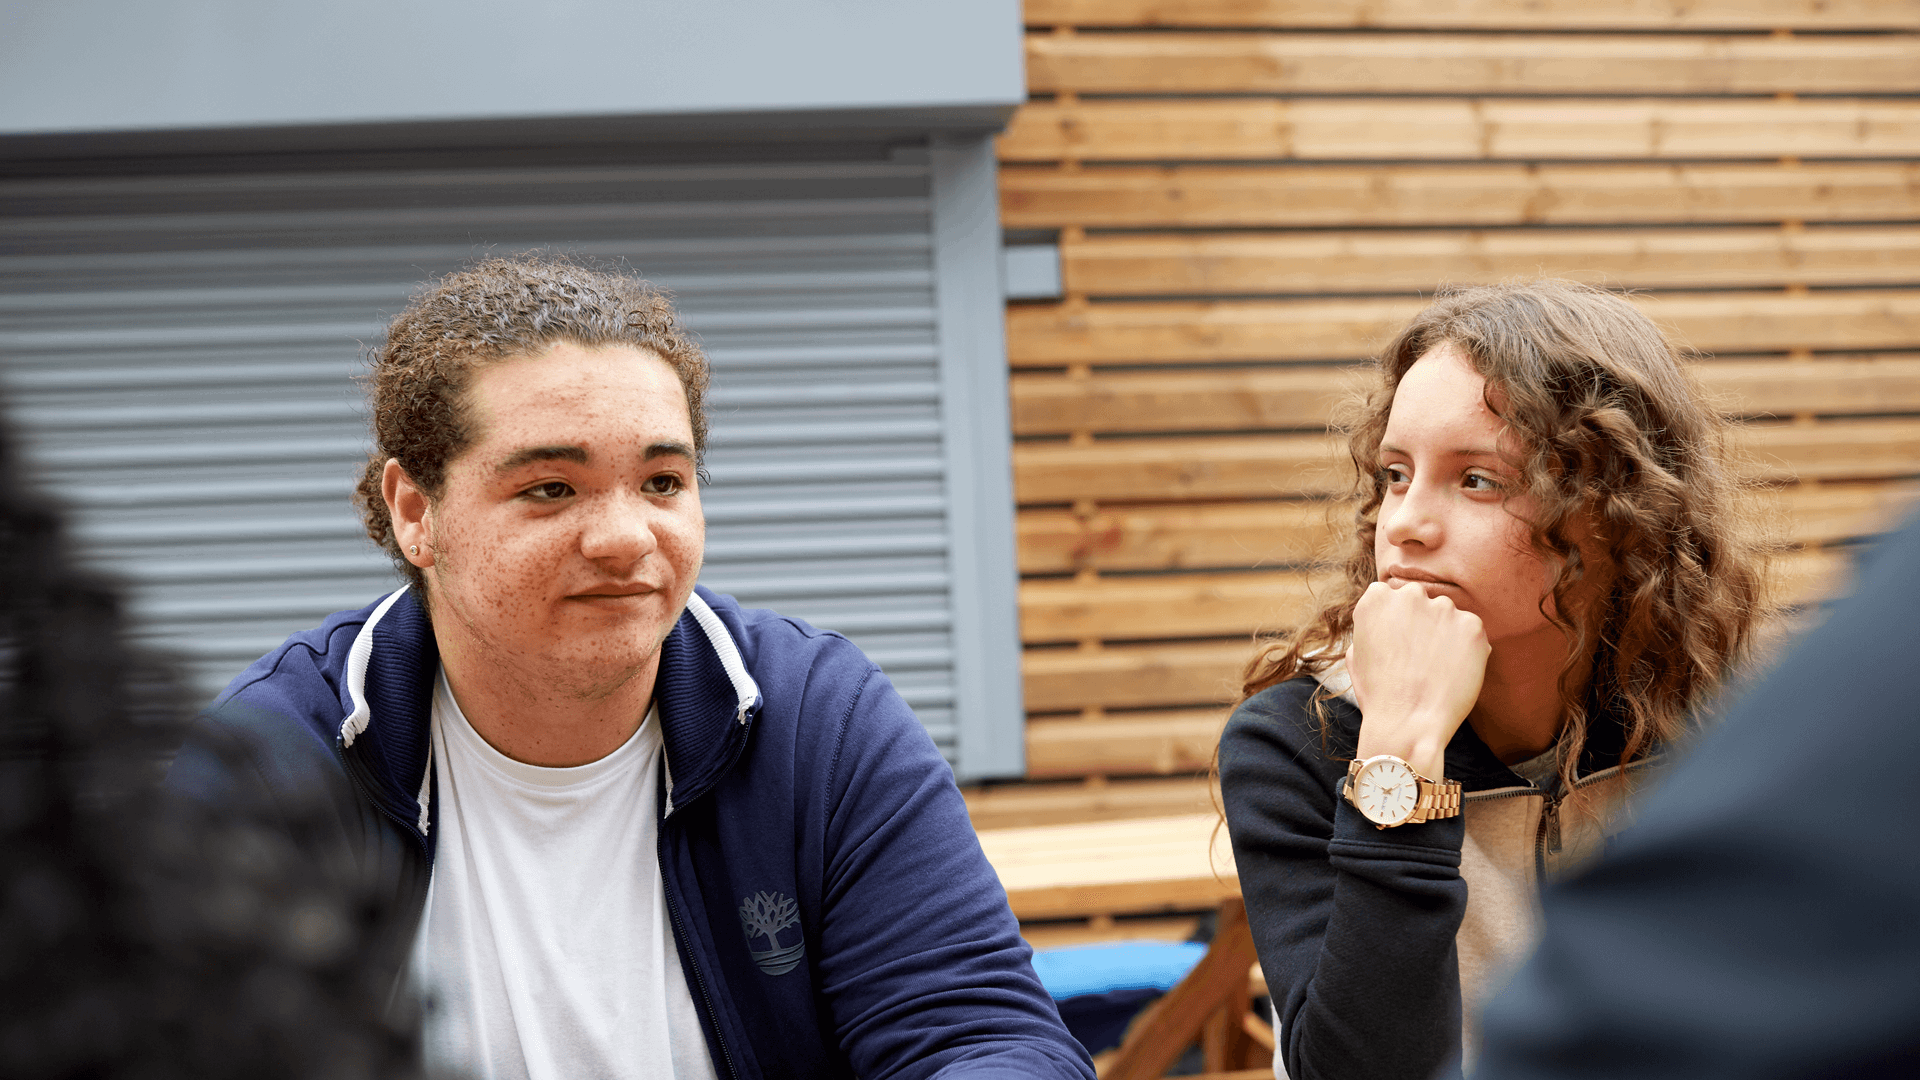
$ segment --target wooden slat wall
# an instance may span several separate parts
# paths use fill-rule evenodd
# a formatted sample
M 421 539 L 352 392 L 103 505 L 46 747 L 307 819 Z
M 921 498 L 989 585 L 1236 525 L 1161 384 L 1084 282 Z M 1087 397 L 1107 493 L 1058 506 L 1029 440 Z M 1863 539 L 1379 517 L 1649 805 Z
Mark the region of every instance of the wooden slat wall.
M 1344 511 L 1327 501 L 1351 468 L 1325 431 L 1330 410 L 1360 378 L 1359 366 L 1440 284 L 1553 274 L 1631 289 L 1652 318 L 1710 357 L 1696 368 L 1706 389 L 1742 424 L 1738 447 L 1783 546 L 1776 588 L 1790 602 L 1816 601 L 1842 586 L 1846 546 L 1883 528 L 1910 504 L 1920 476 L 1920 0 L 1319 0 L 1026 0 L 1029 100 L 999 142 L 1004 226 L 1058 237 L 1066 296 L 1057 303 L 1013 303 L 1008 310 L 1030 778 L 1060 781 L 969 793 L 981 825 L 1165 812 L 1206 802 L 1201 781 L 1253 632 L 1297 620 L 1314 602 L 1313 558 L 1330 550 Z

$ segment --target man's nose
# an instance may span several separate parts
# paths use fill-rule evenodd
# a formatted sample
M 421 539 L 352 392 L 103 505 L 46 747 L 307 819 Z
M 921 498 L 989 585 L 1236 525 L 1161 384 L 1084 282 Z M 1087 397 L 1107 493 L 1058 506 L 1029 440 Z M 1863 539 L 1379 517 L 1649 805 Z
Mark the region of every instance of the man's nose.
M 580 542 L 582 554 L 590 560 L 607 564 L 612 568 L 624 568 L 643 559 L 657 547 L 653 518 L 656 509 L 643 497 L 615 491 L 596 499 L 583 529 Z

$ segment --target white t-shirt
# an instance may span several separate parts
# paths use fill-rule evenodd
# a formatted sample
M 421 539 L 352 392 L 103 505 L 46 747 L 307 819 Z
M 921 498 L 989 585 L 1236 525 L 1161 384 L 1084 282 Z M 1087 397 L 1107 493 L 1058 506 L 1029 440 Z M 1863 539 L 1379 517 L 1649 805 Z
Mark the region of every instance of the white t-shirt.
M 436 853 L 427 900 L 412 957 L 412 976 L 429 1001 L 423 1043 L 428 1069 L 486 1080 L 578 1080 L 627 1077 L 713 1080 L 711 1061 L 672 935 L 657 855 L 657 795 L 663 746 L 656 708 L 627 742 L 599 761 L 572 768 L 545 768 L 517 762 L 491 747 L 473 730 L 453 699 L 443 672 L 437 681 L 431 717 L 432 750 L 437 770 Z

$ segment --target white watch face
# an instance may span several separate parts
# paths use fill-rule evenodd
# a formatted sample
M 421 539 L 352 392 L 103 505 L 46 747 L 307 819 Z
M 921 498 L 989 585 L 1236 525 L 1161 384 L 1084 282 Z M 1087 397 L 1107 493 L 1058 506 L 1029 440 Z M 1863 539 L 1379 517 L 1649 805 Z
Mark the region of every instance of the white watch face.
M 1418 783 L 1415 775 L 1409 766 L 1397 760 L 1380 760 L 1364 766 L 1353 779 L 1355 801 L 1365 817 L 1376 824 L 1395 825 L 1406 821 L 1412 814 L 1418 798 Z

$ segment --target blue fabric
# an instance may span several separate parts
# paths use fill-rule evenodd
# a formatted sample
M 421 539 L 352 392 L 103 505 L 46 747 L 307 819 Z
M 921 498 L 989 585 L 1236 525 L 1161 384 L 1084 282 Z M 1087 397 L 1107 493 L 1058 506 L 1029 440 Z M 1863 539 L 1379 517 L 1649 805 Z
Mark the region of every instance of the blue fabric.
M 656 692 L 672 785 L 670 814 L 662 805 L 658 859 L 679 951 L 720 1077 L 1050 1077 L 1092 1080 L 1092 1067 L 1035 974 L 997 877 L 982 853 L 948 765 L 885 675 L 845 638 L 701 589 L 761 690 L 760 705 L 737 718 L 737 696 L 705 632 L 685 614 L 662 645 Z M 256 812 L 312 793 L 335 810 L 325 829 L 302 837 L 316 859 L 366 875 L 386 897 L 387 940 L 376 960 L 398 979 L 430 880 L 432 824 L 420 831 L 418 794 L 429 768 L 430 689 L 437 656 L 427 615 L 408 594 L 375 625 L 366 686 L 370 725 L 349 747 L 339 744 L 340 721 L 352 710 L 346 658 L 374 607 L 336 615 L 250 666 L 196 723 L 167 780 L 175 792 L 213 806 L 232 805 Z M 793 901 L 800 922 L 755 939 L 742 908 L 761 897 Z
M 1207 945 L 1192 942 L 1126 941 L 1036 951 L 1032 965 L 1049 994 L 1057 1001 L 1088 994 L 1103 994 L 1118 990 L 1151 989 L 1163 993 L 1178 983 L 1205 954 Z

